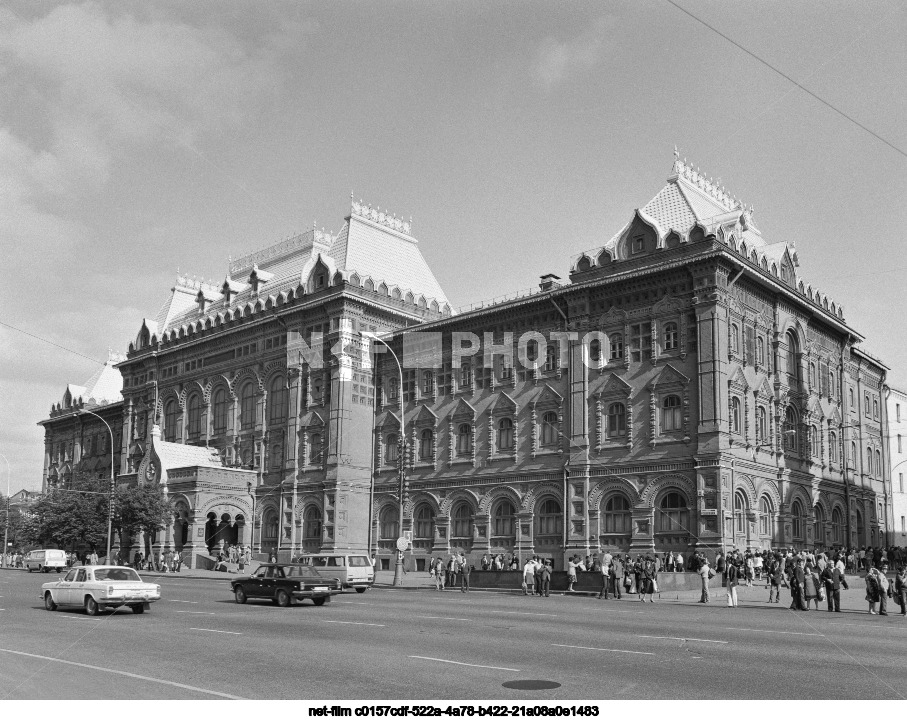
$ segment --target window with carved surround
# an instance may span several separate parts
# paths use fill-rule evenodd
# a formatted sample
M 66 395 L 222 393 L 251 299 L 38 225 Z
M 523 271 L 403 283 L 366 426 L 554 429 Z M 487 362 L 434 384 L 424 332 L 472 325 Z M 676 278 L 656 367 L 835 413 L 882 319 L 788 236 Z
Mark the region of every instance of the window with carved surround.
M 496 444 L 498 452 L 512 452 L 515 446 L 514 437 L 514 429 L 513 420 L 509 418 L 502 418 L 498 421 L 497 428 L 497 440 Z
M 610 360 L 614 361 L 623 359 L 624 355 L 624 342 L 623 335 L 619 333 L 609 334 Z
M 386 436 L 384 445 L 385 449 L 384 455 L 385 459 L 385 464 L 390 465 L 394 465 L 397 463 L 399 456 L 399 436 L 395 433 L 391 433 Z
M 456 451 L 458 457 L 466 457 L 472 454 L 472 425 L 467 423 L 463 423 L 458 425 Z
M 228 408 L 226 392 L 224 388 L 219 388 L 214 392 L 213 413 L 213 430 L 215 435 L 225 434 L 227 428 Z
M 663 329 L 664 339 L 663 347 L 665 351 L 677 350 L 679 347 L 679 334 L 677 322 L 669 322 L 665 324 Z
M 548 411 L 543 414 L 541 424 L 541 430 L 540 434 L 541 446 L 550 448 L 557 445 L 558 441 L 558 414 L 553 411 Z
M 609 404 L 607 416 L 607 438 L 621 438 L 625 436 L 627 432 L 626 415 L 626 406 L 622 403 L 618 402 Z
M 179 408 L 177 401 L 171 398 L 165 406 L 164 418 L 165 422 L 164 427 L 164 436 L 166 441 L 173 442 L 177 442 L 177 431 Z
M 546 359 L 544 367 L 545 372 L 555 372 L 559 367 L 558 348 L 557 344 L 549 343 L 546 347 Z
M 246 383 L 242 388 L 240 394 L 240 425 L 241 429 L 246 430 L 253 428 L 255 423 L 255 404 L 254 391 L 252 383 Z
M 652 355 L 652 345 L 651 322 L 635 324 L 630 327 L 631 334 L 630 337 L 630 344 L 631 360 L 635 362 L 645 361 L 650 359 Z
M 809 425 L 809 433 L 810 455 L 816 458 L 820 453 L 820 449 L 818 429 L 815 425 Z
M 463 361 L 460 366 L 459 375 L 459 381 L 458 385 L 460 390 L 464 390 L 470 388 L 472 381 L 472 368 L 469 361 Z
M 767 413 L 765 407 L 759 406 L 757 409 L 757 424 L 756 428 L 757 438 L 757 443 L 762 443 L 766 442 L 768 438 L 767 431 Z
M 730 399 L 730 424 L 731 432 L 737 434 L 741 433 L 741 406 L 740 399 L 735 396 Z
M 430 429 L 425 429 L 420 432 L 419 447 L 419 459 L 422 461 L 431 461 L 434 457 L 434 432 Z
M 434 376 L 433 372 L 429 370 L 422 371 L 422 392 L 423 396 L 433 396 L 434 392 Z
M 829 456 L 830 462 L 834 463 L 838 463 L 838 441 L 836 433 L 830 430 L 829 435 Z
M 736 323 L 732 323 L 730 327 L 730 353 L 733 355 L 739 355 L 740 345 L 740 331 L 739 327 Z
M 784 440 L 785 451 L 796 453 L 799 447 L 798 436 L 798 431 L 799 419 L 796 410 L 791 406 L 787 406 L 785 413 Z
M 672 394 L 662 398 L 661 411 L 661 431 L 664 433 L 676 432 L 682 430 L 682 406 L 680 396 Z
M 765 343 L 764 339 L 761 335 L 757 338 L 756 345 L 756 361 L 758 365 L 763 366 L 765 365 Z

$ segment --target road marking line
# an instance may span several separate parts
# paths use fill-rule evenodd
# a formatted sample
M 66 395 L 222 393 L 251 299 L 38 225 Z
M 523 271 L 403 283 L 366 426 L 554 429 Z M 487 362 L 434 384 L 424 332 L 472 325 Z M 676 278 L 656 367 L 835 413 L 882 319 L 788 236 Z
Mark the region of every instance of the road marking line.
M 191 630 L 204 631 L 213 632 L 226 634 L 237 635 L 244 635 L 241 633 L 213 629 L 193 628 L 188 629 Z
M 424 616 L 415 616 L 415 618 L 419 618 L 441 620 L 450 620 L 465 621 L 469 621 L 473 619 L 458 618 L 446 617 Z
M 753 631 L 759 633 L 767 633 L 780 634 L 797 635 L 820 636 L 824 637 L 825 634 L 817 633 L 795 632 L 766 630 L 762 629 L 749 628 L 727 627 L 718 627 L 724 630 L 730 630 Z
M 498 670 L 502 670 L 514 672 L 519 672 L 519 669 L 473 664 L 459 662 L 431 657 L 415 656 L 408 656 L 411 658 L 436 661 L 452 664 L 465 666 Z
M 642 635 L 638 635 L 638 637 L 646 638 L 659 639 L 676 640 L 687 641 L 708 642 L 724 644 L 730 643 L 727 641 L 692 638 L 680 637 L 666 637 L 660 636 Z
M 358 622 L 343 621 L 329 620 L 323 620 L 323 622 L 328 623 L 348 624 L 353 625 L 360 625 L 375 626 L 384 627 L 386 624 L 381 624 Z
M 213 612 L 204 612 L 182 611 L 173 611 L 176 613 L 186 614 L 205 615 L 217 615 Z
M 334 601 L 334 603 L 346 604 L 355 605 L 373 605 L 366 602 L 362 602 L 340 601 Z
M 185 600 L 175 599 L 165 599 L 171 602 L 177 602 L 193 604 L 198 604 L 199 602 Z
M 521 615 L 542 616 L 556 617 L 557 614 L 542 613 L 522 612 L 513 611 L 505 610 L 494 610 L 488 612 L 495 613 L 505 613 Z
M 877 625 L 874 623 L 843 623 L 831 622 L 825 625 L 847 626 L 869 628 L 877 629 L 894 630 L 902 631 L 907 630 L 907 628 L 885 625 Z
M 559 647 L 601 651 L 626 653 L 644 655 L 656 655 L 651 652 L 644 652 L 625 650 L 590 647 L 566 645 L 562 644 L 550 644 L 553 646 Z
M 56 662 L 88 669 L 95 670 L 161 684 L 166 685 L 234 700 L 247 700 L 242 697 L 219 692 L 175 682 L 108 668 L 45 656 L 0 648 L 1 652 L 43 660 Z

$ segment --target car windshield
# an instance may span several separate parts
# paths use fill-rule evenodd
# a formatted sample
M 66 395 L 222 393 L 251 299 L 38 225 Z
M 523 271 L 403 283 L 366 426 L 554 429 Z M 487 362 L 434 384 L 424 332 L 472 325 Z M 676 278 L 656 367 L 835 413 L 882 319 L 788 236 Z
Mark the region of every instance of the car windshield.
M 118 581 L 141 582 L 139 575 L 132 569 L 124 567 L 119 568 L 101 569 L 95 569 L 94 574 L 95 580 L 100 581 Z
M 348 560 L 348 565 L 352 567 L 366 567 L 371 565 L 370 561 L 367 556 L 350 556 Z

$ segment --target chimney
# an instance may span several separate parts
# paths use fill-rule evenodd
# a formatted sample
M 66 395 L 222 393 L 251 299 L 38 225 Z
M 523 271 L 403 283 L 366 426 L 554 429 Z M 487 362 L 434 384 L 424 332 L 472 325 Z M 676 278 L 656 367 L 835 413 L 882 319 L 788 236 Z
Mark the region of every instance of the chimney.
M 540 291 L 549 291 L 561 286 L 556 281 L 560 281 L 560 277 L 554 274 L 546 274 L 541 276 L 539 285 Z

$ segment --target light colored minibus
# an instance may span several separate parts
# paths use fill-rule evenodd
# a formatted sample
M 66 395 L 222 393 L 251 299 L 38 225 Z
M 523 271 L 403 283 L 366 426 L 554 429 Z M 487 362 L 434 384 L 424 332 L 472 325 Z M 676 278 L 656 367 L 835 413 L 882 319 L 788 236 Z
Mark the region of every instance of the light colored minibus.
M 353 588 L 359 593 L 363 593 L 374 583 L 374 569 L 367 555 L 341 552 L 319 554 L 301 554 L 293 562 L 318 568 L 329 569 L 331 574 L 341 578 L 342 588 Z

